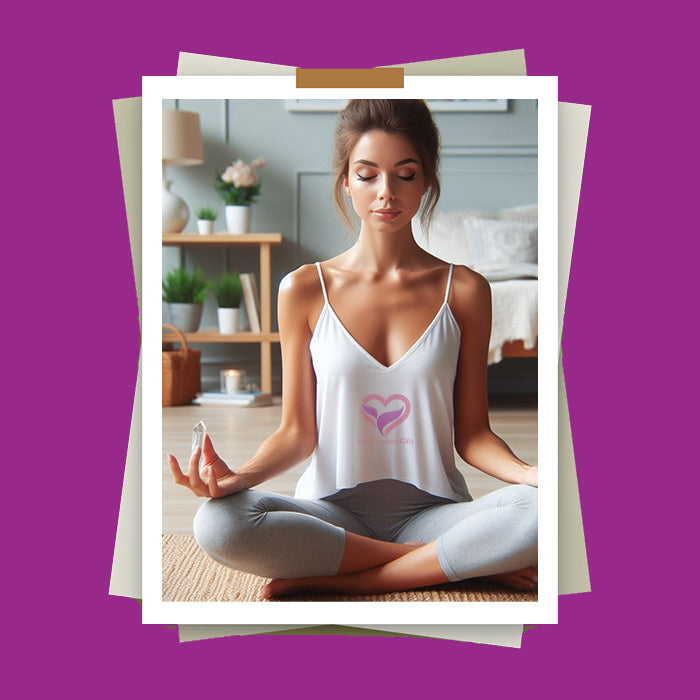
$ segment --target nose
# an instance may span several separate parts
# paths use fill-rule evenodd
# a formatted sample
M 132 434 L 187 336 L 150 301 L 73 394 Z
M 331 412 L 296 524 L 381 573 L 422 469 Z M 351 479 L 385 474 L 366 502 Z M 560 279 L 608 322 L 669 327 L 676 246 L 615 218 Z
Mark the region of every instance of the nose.
M 394 199 L 393 191 L 391 187 L 390 180 L 388 176 L 382 178 L 378 195 L 379 199 L 383 201 L 388 201 Z

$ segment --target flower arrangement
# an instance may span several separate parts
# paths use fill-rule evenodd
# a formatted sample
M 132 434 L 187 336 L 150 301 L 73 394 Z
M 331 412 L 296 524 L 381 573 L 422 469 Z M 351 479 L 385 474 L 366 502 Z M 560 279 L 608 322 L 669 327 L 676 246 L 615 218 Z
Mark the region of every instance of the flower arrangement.
M 264 166 L 266 162 L 264 158 L 258 158 L 247 164 L 239 158 L 221 174 L 217 174 L 215 185 L 217 191 L 227 205 L 247 206 L 254 202 L 259 195 L 261 186 L 254 169 Z

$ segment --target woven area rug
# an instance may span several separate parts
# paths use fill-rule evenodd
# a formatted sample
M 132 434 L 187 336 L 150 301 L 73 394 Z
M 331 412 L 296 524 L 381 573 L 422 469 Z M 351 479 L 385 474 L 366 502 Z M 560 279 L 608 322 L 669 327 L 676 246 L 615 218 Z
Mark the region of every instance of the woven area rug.
M 162 599 L 166 602 L 205 602 L 209 601 L 266 602 L 259 594 L 260 588 L 270 580 L 222 566 L 207 556 L 199 547 L 192 535 L 164 535 L 162 543 Z M 366 601 L 383 602 L 392 601 L 415 602 L 423 601 L 468 602 L 531 602 L 537 600 L 537 592 L 519 592 L 479 579 L 382 595 L 344 596 L 325 594 L 304 594 L 285 596 L 283 600 L 298 601 Z

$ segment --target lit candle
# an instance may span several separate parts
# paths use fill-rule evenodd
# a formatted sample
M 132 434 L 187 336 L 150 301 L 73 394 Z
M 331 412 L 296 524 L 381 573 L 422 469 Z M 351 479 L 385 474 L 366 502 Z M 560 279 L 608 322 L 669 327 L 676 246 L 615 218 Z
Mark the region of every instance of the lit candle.
M 242 372 L 239 370 L 233 369 L 221 370 L 221 389 L 222 393 L 231 394 L 238 392 L 241 386 Z

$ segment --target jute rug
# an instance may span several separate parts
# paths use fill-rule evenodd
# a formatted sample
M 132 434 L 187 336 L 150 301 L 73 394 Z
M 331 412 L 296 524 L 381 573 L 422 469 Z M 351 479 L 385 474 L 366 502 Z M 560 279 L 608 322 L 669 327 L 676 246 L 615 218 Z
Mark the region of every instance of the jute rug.
M 270 580 L 222 566 L 207 556 L 199 547 L 192 535 L 164 535 L 162 543 L 162 600 L 168 602 L 206 602 L 211 601 L 266 602 L 259 594 L 260 588 Z M 392 601 L 415 602 L 421 601 L 470 602 L 529 602 L 537 600 L 537 592 L 516 592 L 487 581 L 473 579 L 468 581 L 381 595 L 358 596 L 321 594 L 302 594 L 285 596 L 283 600 L 298 601 L 369 601 L 381 602 Z

